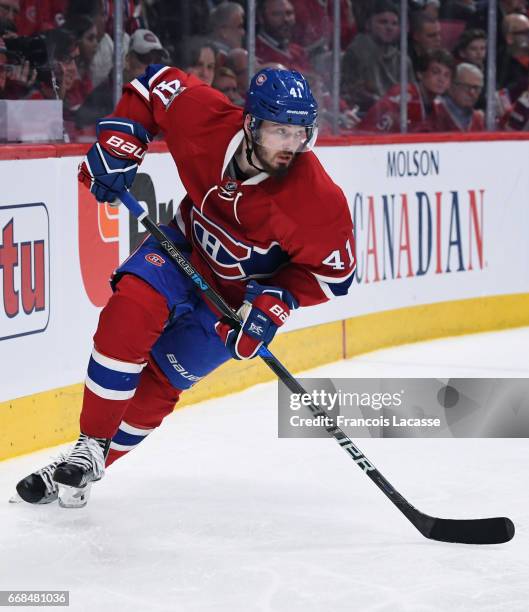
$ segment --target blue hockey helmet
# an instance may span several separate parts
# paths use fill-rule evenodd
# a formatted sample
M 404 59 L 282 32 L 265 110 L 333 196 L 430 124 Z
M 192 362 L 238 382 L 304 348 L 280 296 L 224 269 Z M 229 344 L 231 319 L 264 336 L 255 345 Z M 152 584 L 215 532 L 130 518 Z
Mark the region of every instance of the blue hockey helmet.
M 310 150 L 314 144 L 317 134 L 317 116 L 318 112 L 317 103 L 305 78 L 301 73 L 294 71 L 265 68 L 254 74 L 247 94 L 244 112 L 251 116 L 250 130 L 255 141 L 258 142 L 258 131 L 262 121 L 269 121 L 289 125 L 306 127 L 307 138 L 303 150 Z
M 288 124 L 307 126 L 314 126 L 317 118 L 317 105 L 307 81 L 303 75 L 297 71 L 281 70 L 270 68 L 264 68 L 255 74 L 251 81 L 246 100 L 245 112 L 259 119 Z

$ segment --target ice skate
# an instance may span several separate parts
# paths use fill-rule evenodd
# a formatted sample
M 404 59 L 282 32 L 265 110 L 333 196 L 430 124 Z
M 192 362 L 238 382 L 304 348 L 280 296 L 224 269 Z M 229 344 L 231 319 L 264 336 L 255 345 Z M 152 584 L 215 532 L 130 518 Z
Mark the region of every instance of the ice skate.
M 59 506 L 66 508 L 80 508 L 87 505 L 91 483 L 100 480 L 104 474 L 105 459 L 110 443 L 110 439 L 90 437 L 82 433 L 75 445 L 64 460 L 57 465 L 52 477 L 58 488 Z
M 58 488 L 52 477 L 57 466 L 65 460 L 67 453 L 62 453 L 49 464 L 20 480 L 16 486 L 17 493 L 10 500 L 11 503 L 17 503 L 23 501 L 32 504 L 48 504 L 58 500 Z

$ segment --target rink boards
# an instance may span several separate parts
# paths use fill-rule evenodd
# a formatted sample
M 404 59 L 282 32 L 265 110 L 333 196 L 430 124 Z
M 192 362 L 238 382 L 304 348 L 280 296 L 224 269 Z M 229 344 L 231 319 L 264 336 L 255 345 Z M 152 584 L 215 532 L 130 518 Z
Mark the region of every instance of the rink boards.
M 432 338 L 529 324 L 528 175 L 525 162 L 529 146 L 528 140 L 509 140 L 503 135 L 498 139 L 439 142 L 439 137 L 419 142 L 401 136 L 398 143 L 378 140 L 369 144 L 318 147 L 317 155 L 347 196 L 356 229 L 357 276 L 349 295 L 318 307 L 298 311 L 272 348 L 293 372 L 379 348 Z M 77 435 L 83 377 L 99 312 L 109 295 L 108 275 L 144 237 L 136 221 L 130 219 L 126 209 L 95 204 L 83 188 L 79 191 L 75 171 L 81 158 L 82 146 L 10 147 L 2 152 L 4 159 L 0 163 L 0 180 L 3 187 L 0 205 L 0 281 L 4 298 L 0 304 L 0 460 L 72 439 Z M 134 184 L 134 194 L 148 206 L 151 216 L 162 222 L 170 219 L 184 192 L 168 153 L 149 153 Z M 248 363 L 228 363 L 188 393 L 182 405 L 239 390 L 274 376 L 256 360 Z

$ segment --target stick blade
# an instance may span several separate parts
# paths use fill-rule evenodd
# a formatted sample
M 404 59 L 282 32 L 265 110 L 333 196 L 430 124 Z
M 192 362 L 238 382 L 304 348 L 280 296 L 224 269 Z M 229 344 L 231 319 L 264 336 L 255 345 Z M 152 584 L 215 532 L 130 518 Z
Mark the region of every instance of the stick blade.
M 493 518 L 468 520 L 458 520 L 435 518 L 431 529 L 427 532 L 422 534 L 428 538 L 439 541 L 447 542 L 471 544 L 498 544 L 508 542 L 514 537 L 515 529 L 513 522 L 508 517 L 497 517 Z

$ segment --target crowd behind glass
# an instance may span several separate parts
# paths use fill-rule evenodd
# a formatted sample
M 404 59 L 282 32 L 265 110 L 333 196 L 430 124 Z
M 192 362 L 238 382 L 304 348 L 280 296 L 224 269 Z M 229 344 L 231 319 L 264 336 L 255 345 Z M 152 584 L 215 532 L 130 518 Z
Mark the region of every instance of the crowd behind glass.
M 496 0 L 495 73 L 486 70 L 488 42 L 488 0 L 409 0 L 406 10 L 407 54 L 401 57 L 402 2 L 391 0 L 255 0 L 255 47 L 255 58 L 248 56 L 247 15 L 249 1 L 201 0 L 122 0 L 124 35 L 118 46 L 123 55 L 123 83 L 141 74 L 149 63 L 171 64 L 193 73 L 209 85 L 223 92 L 234 104 L 243 105 L 249 77 L 249 64 L 257 69 L 267 66 L 300 70 L 308 77 L 320 107 L 320 134 L 350 135 L 401 132 L 402 105 L 406 106 L 407 132 L 439 132 L 480 131 L 485 130 L 486 78 L 492 74 L 492 101 L 494 130 L 529 130 L 529 24 L 527 0 Z M 115 74 L 113 29 L 114 0 L 0 0 L 0 100 L 62 100 L 65 141 L 92 141 L 95 120 L 112 112 Z M 339 90 L 333 95 L 334 66 L 339 65 Z M 339 42 L 339 64 L 333 61 L 333 35 Z M 405 85 L 401 84 L 401 74 L 406 73 Z

